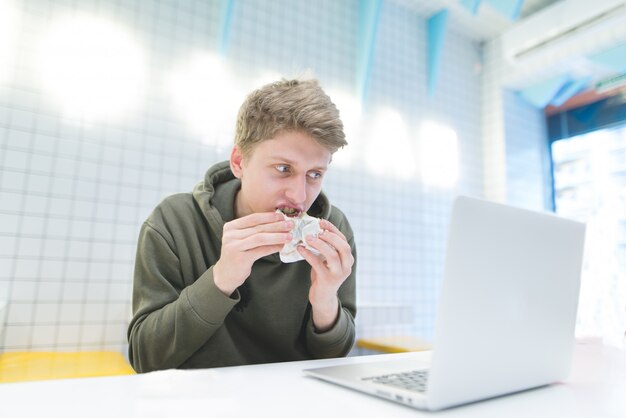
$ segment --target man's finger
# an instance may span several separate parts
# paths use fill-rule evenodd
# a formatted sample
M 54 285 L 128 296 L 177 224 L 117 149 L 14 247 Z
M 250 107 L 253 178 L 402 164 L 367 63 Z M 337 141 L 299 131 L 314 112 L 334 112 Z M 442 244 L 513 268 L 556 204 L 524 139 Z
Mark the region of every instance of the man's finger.
M 293 221 L 287 220 L 281 220 L 281 221 L 270 223 L 254 225 L 254 226 L 243 229 L 230 229 L 226 231 L 229 237 L 233 239 L 243 239 L 257 234 L 277 232 L 288 232 L 292 230 L 294 225 Z
M 261 258 L 278 252 L 282 249 L 283 245 L 269 245 L 267 246 L 257 247 L 248 251 L 248 253 L 252 256 L 255 261 Z
M 322 232 L 317 237 L 339 251 L 343 251 L 346 250 L 351 251 L 350 246 L 344 237 L 329 231 Z
M 316 238 L 313 236 L 306 238 L 308 244 L 317 250 L 331 263 L 338 263 L 341 269 L 351 268 L 353 264 L 354 260 L 349 244 L 341 237 L 333 233 L 326 231 L 325 233 L 321 234 Z
M 309 263 L 313 269 L 320 271 L 325 268 L 324 262 L 321 257 L 316 255 L 309 250 L 302 246 L 297 246 L 297 250 L 305 259 Z
M 261 213 L 254 213 L 234 220 L 226 224 L 225 228 L 227 227 L 235 229 L 244 229 L 256 226 L 257 225 L 273 223 L 278 222 L 285 219 L 282 215 L 274 212 L 263 212 Z
M 274 246 L 279 246 L 281 247 L 292 239 L 292 235 L 289 233 L 258 233 L 250 236 L 239 241 L 239 247 L 241 251 L 248 251 L 258 247 L 267 246 L 269 245 Z
M 327 230 L 332 232 L 338 235 L 347 241 L 347 240 L 344 234 L 333 224 L 330 221 L 323 219 L 321 220 L 320 221 L 320 226 L 323 230 Z

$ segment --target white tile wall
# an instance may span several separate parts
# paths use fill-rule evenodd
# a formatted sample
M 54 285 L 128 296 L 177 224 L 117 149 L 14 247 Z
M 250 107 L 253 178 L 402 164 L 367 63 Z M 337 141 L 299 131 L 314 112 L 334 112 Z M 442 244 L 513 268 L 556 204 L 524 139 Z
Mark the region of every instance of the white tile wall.
M 507 87 L 514 72 L 510 65 L 504 60 L 499 39 L 495 39 L 486 43 L 484 49 L 484 75 L 482 81 L 482 100 L 483 112 L 482 116 L 483 148 L 485 159 L 485 194 L 487 198 L 535 210 L 551 210 L 549 151 L 545 118 L 542 109 L 534 108 L 517 96 L 515 92 Z
M 552 202 L 550 182 L 551 171 L 547 133 L 546 120 L 542 109 L 538 109 L 526 102 L 513 91 L 504 89 L 502 93 L 505 121 L 507 172 L 507 202 L 518 206 L 536 210 L 543 210 L 552 208 Z
M 130 314 L 131 285 L 137 235 L 142 221 L 162 198 L 174 192 L 190 191 L 211 164 L 227 157 L 228 149 L 215 147 L 192 131 L 175 112 L 164 80 L 197 53 L 217 53 L 222 3 L 197 0 L 70 1 L 26 0 L 12 3 L 22 15 L 14 78 L 0 86 L 0 298 L 9 299 L 4 335 L 0 335 L 0 351 L 32 349 L 126 349 L 126 328 Z M 501 102 L 494 84 L 484 80 L 492 76 L 482 57 L 481 46 L 456 33 L 453 27 L 447 35 L 438 90 L 434 98 L 426 96 L 426 20 L 391 0 L 383 3 L 378 37 L 374 51 L 369 100 L 365 105 L 367 120 L 382 107 L 392 107 L 404 117 L 413 146 L 422 121 L 433 120 L 455 129 L 459 139 L 461 176 L 457 186 L 446 190 L 427 187 L 417 177 L 402 181 L 368 172 L 362 159 L 367 137 L 354 138 L 355 159 L 349 168 L 333 168 L 324 188 L 334 203 L 347 213 L 355 230 L 358 248 L 358 296 L 365 313 L 357 318 L 359 335 L 410 333 L 429 339 L 432 333 L 450 201 L 456 193 L 483 196 L 483 188 L 503 190 L 505 180 Z M 264 72 L 294 76 L 310 72 L 325 85 L 355 94 L 357 90 L 356 41 L 358 0 L 325 0 L 310 2 L 248 0 L 235 3 L 230 45 L 224 58 L 243 85 L 250 85 Z M 78 13 L 108 19 L 132 33 L 148 59 L 148 89 L 136 114 L 125 119 L 87 122 L 65 116 L 43 90 L 36 64 L 38 43 L 49 25 L 68 14 Z

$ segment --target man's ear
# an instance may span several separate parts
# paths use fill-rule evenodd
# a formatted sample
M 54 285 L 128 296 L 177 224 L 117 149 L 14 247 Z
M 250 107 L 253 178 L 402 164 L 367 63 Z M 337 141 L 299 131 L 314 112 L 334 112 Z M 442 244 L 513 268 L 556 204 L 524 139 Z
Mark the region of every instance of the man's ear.
M 235 176 L 237 178 L 241 179 L 242 173 L 243 155 L 239 146 L 235 145 L 231 151 L 230 160 L 230 166 L 231 170 Z

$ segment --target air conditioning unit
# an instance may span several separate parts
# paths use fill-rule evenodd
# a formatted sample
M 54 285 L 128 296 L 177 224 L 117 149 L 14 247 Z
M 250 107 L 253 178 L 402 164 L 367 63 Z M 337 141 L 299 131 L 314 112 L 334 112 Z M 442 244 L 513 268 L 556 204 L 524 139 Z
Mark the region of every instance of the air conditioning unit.
M 575 54 L 577 49 L 581 49 L 580 53 L 590 53 L 594 47 L 599 48 L 615 42 L 622 35 L 626 36 L 626 0 L 562 0 L 518 22 L 502 34 L 501 38 L 504 57 L 510 63 L 516 65 L 532 59 L 540 59 L 549 60 L 556 55 L 561 57 L 566 53 L 570 55 Z

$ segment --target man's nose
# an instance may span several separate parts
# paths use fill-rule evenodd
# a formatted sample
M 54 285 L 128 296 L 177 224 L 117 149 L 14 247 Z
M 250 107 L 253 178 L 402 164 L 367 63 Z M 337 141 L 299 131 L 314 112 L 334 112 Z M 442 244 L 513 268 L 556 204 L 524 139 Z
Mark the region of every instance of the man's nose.
M 301 204 L 305 202 L 306 198 L 306 176 L 294 176 L 290 181 L 287 188 L 286 193 L 286 197 L 292 202 L 297 204 Z

